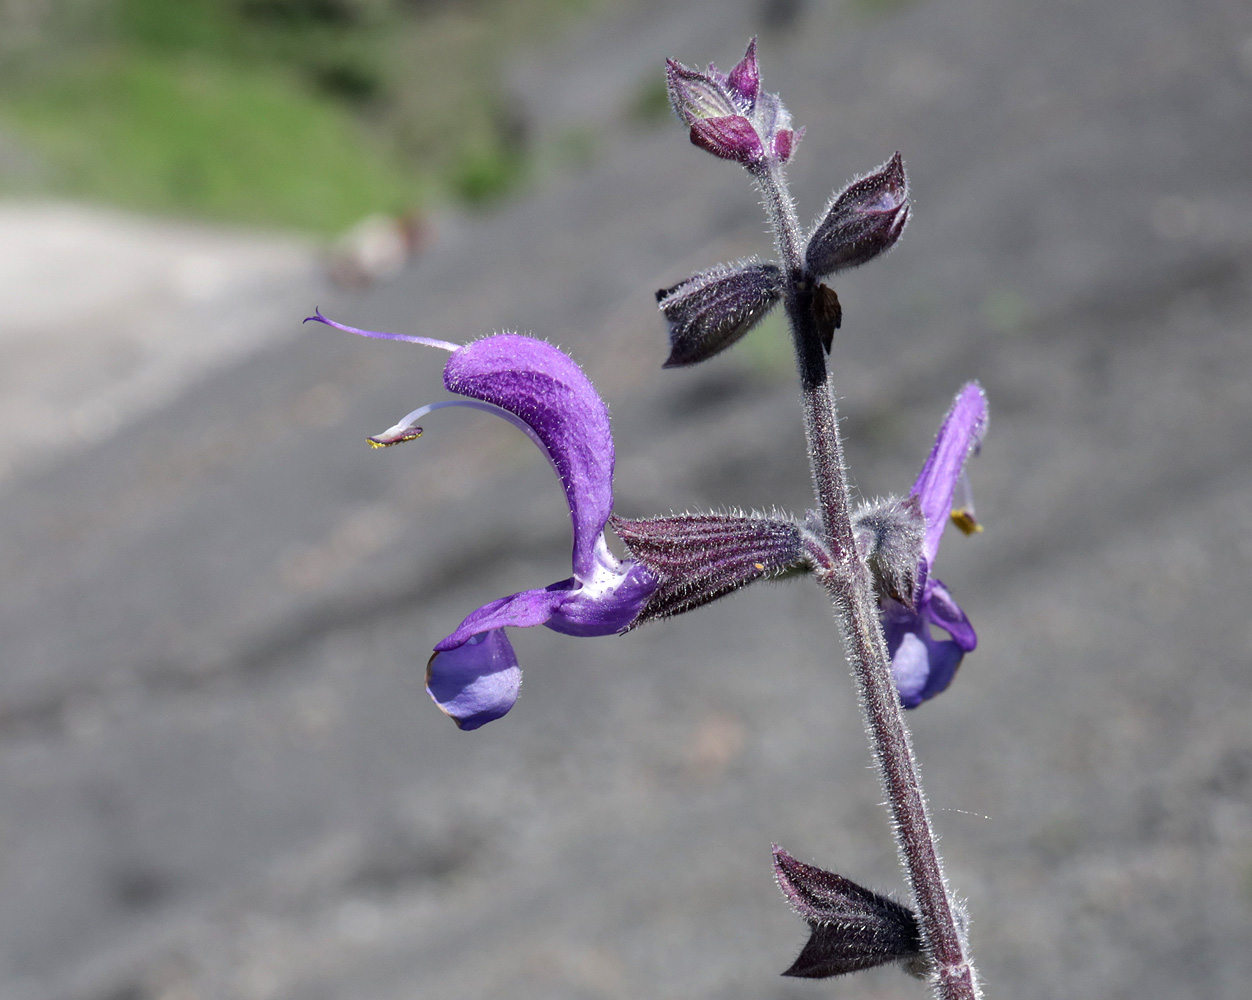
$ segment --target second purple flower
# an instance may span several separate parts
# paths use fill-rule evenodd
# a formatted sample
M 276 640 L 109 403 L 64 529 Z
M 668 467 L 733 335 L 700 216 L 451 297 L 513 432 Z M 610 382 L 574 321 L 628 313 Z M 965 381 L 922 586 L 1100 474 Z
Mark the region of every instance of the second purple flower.
M 910 709 L 948 688 L 965 654 L 976 648 L 977 637 L 972 624 L 941 581 L 931 573 L 946 524 L 953 516 L 953 498 L 967 458 L 977 451 L 987 426 L 988 410 L 985 395 L 977 382 L 970 382 L 957 394 L 910 494 L 925 521 L 910 606 L 887 595 L 880 596 L 880 612 L 896 682 L 903 705 Z M 951 638 L 938 640 L 931 635 L 931 625 L 944 629 Z

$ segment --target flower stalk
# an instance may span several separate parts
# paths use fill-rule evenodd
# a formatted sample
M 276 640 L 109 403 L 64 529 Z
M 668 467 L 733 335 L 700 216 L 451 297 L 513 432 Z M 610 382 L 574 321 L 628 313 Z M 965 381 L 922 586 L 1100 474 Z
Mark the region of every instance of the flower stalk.
M 914 906 L 907 907 L 831 872 L 803 863 L 775 847 L 775 875 L 785 898 L 810 925 L 811 940 L 785 975 L 821 979 L 893 962 L 930 981 L 936 1000 L 977 1000 L 982 994 L 968 954 L 966 914 L 944 877 L 904 714 L 946 689 L 978 638 L 968 617 L 932 569 L 949 518 L 965 533 L 980 530 L 971 505 L 952 510 L 967 459 L 977 451 L 987 424 L 987 398 L 976 381 L 960 389 L 907 498 L 891 496 L 853 508 L 827 359 L 843 314 L 838 295 L 821 279 L 880 257 L 896 243 L 909 217 L 907 180 L 900 154 L 833 195 L 811 232 L 802 233 L 783 170 L 802 135 L 777 95 L 762 90 L 754 40 L 729 74 L 668 63 L 667 81 L 671 104 L 695 146 L 744 168 L 759 187 L 775 239 L 777 262 L 747 260 L 710 267 L 656 293 L 659 307 L 669 326 L 669 368 L 701 363 L 737 343 L 781 300 L 788 317 L 800 380 L 806 439 L 818 509 L 799 518 L 784 512 L 687 512 L 635 520 L 613 513 L 614 448 L 607 406 L 577 362 L 557 348 L 533 337 L 501 332 L 462 345 L 429 337 L 359 330 L 315 314 L 310 319 L 358 335 L 447 350 L 443 386 L 460 398 L 423 405 L 368 442 L 379 449 L 421 437 L 420 419 L 448 407 L 468 407 L 500 416 L 534 441 L 561 481 L 573 528 L 570 577 L 491 601 L 471 612 L 454 631 L 436 644 L 426 667 L 427 691 L 438 707 L 463 730 L 474 730 L 509 713 L 519 696 L 523 674 L 505 630 L 542 626 L 573 637 L 598 637 L 627 632 L 646 622 L 685 613 L 758 581 L 812 575 L 827 590 L 841 629 Z M 614 555 L 605 536 L 611 527 L 631 553 L 625 560 Z
M 845 645 L 858 685 L 861 706 L 890 811 L 898 851 L 915 904 L 938 1000 L 976 1000 L 981 994 L 960 925 L 958 905 L 948 888 L 939 855 L 879 616 L 872 574 L 856 550 L 842 444 L 820 327 L 814 307 L 817 279 L 805 268 L 799 224 L 781 164 L 752 173 L 762 191 L 781 264 L 784 303 L 797 360 L 808 450 L 822 525 L 834 567 L 818 574 L 830 597 L 843 629 Z

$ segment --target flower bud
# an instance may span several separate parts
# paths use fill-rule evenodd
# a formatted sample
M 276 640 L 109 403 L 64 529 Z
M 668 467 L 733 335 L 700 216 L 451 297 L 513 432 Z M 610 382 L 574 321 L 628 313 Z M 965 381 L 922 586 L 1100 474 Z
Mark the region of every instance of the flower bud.
M 773 849 L 775 875 L 780 889 L 795 912 L 810 924 L 811 937 L 794 963 L 782 975 L 805 978 L 827 978 L 899 961 L 913 975 L 925 975 L 926 968 L 916 916 L 912 910 L 834 873 L 802 863 L 776 845 Z
M 781 297 L 781 278 L 778 266 L 747 261 L 734 265 L 720 265 L 695 275 L 671 287 L 657 291 L 657 300 L 670 325 L 669 333 L 671 352 L 663 367 L 675 367 L 693 364 L 707 359 L 734 344 L 765 316 Z
M 791 156 L 800 134 L 790 129 L 790 117 L 776 95 L 762 92 L 756 54 L 756 42 L 753 38 L 744 56 L 729 73 L 719 72 L 711 63 L 705 71 L 688 68 L 672 60 L 667 64 L 667 89 L 671 105 L 679 119 L 689 128 L 692 143 L 719 157 L 737 162 L 755 172 L 765 169 L 770 162 L 785 163 Z
M 908 217 L 907 181 L 901 157 L 898 151 L 893 158 L 876 171 L 853 182 L 834 198 L 811 235 L 806 252 L 806 265 L 811 275 L 820 276 L 863 264 L 891 248 L 900 236 Z
M 631 520 L 613 516 L 610 523 L 632 555 L 661 581 L 629 629 L 649 621 L 690 611 L 762 578 L 777 578 L 805 569 L 809 564 L 807 532 L 793 520 L 761 515 L 694 513 L 640 520 Z

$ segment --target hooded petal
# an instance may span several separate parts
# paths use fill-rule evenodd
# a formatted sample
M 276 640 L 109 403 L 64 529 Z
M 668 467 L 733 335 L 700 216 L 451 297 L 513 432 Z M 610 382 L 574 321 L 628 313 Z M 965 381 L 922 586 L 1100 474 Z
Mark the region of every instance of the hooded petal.
M 511 645 L 501 629 L 476 634 L 454 649 L 437 652 L 430 659 L 427 669 L 427 691 L 441 710 L 463 730 L 473 730 L 506 714 L 516 701 L 520 692 L 521 672 Z
M 948 520 L 956 485 L 965 461 L 979 446 L 986 429 L 988 412 L 986 398 L 978 382 L 969 382 L 959 392 L 940 429 L 933 447 L 912 489 L 912 495 L 918 498 L 927 525 L 922 554 L 927 564 L 933 564 L 944 528 Z
M 516 415 L 531 427 L 544 446 L 565 490 L 573 524 L 573 570 L 576 578 L 589 578 L 594 570 L 596 540 L 601 536 L 611 510 L 614 455 L 607 408 L 580 367 L 556 347 L 532 338 L 511 333 L 483 338 L 455 351 L 444 370 L 444 385 L 450 391 L 491 403 Z

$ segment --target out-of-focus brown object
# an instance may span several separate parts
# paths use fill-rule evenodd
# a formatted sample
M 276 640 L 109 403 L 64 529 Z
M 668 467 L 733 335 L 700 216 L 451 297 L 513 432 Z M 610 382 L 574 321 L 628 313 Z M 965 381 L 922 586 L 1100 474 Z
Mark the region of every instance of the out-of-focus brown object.
M 379 213 L 364 218 L 336 240 L 329 253 L 327 267 L 329 277 L 339 288 L 362 289 L 390 280 L 399 274 L 408 262 L 426 247 L 431 237 L 431 227 L 428 222 L 412 214 L 393 216 Z

